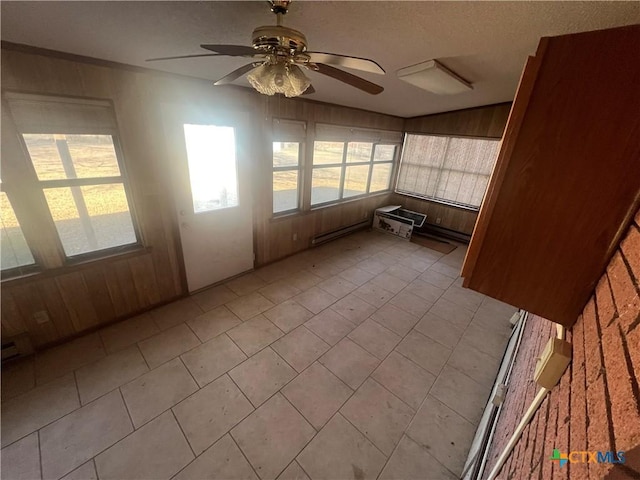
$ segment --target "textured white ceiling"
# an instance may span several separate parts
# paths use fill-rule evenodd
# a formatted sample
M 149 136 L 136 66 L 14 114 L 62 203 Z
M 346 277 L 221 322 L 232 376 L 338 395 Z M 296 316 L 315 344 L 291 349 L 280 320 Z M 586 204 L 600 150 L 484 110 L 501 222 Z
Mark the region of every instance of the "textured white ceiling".
M 310 50 L 352 55 L 374 59 L 388 72 L 386 76 L 351 71 L 385 87 L 383 94 L 373 96 L 313 72 L 308 73 L 317 92 L 307 98 L 407 117 L 490 104 L 512 100 L 527 56 L 534 53 L 540 37 L 640 23 L 640 2 L 462 2 L 300 1 L 292 3 L 284 24 L 301 31 L 307 36 Z M 275 19 L 266 2 L 224 1 L 204 2 L 182 1 L 103 1 L 41 2 L 1 1 L 2 40 L 215 80 L 247 62 L 243 59 L 219 57 L 145 63 L 146 58 L 174 55 L 204 53 L 198 46 L 203 43 L 250 44 L 252 31 L 256 26 L 274 24 Z M 395 75 L 397 69 L 435 58 L 474 84 L 474 91 L 452 96 L 437 96 L 401 81 Z M 248 85 L 244 79 L 237 84 Z M 637 52 L 629 52 L 631 59 Z

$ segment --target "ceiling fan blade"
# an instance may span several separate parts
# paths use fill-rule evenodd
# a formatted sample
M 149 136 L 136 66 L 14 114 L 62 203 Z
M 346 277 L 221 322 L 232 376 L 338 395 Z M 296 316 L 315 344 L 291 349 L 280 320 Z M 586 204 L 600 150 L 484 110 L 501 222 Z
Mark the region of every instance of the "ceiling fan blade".
M 316 92 L 312 85 L 309 85 L 306 90 L 301 94 L 303 95 L 307 95 L 312 94 Z
M 251 56 L 259 53 L 257 50 L 250 46 L 235 45 L 215 44 L 204 44 L 200 47 L 219 54 L 231 56 Z
M 255 62 L 243 66 L 233 71 L 215 82 L 214 85 L 218 85 L 217 86 L 231 83 L 237 79 L 255 68 L 261 64 L 259 62 Z
M 379 74 L 386 74 L 383 68 L 373 60 L 361 58 L 321 52 L 305 52 L 310 58 L 310 63 L 321 63 L 343 67 Z
M 198 54 L 186 55 L 176 56 L 162 57 L 147 59 L 144 61 L 150 62 L 155 61 L 170 60 L 175 59 L 194 58 L 198 57 L 219 56 L 224 56 L 221 54 L 213 53 L 209 53 L 207 54 Z
M 357 76 L 325 64 L 321 63 L 317 64 L 318 69 L 317 72 L 336 79 L 375 96 L 380 93 L 385 89 L 383 87 Z

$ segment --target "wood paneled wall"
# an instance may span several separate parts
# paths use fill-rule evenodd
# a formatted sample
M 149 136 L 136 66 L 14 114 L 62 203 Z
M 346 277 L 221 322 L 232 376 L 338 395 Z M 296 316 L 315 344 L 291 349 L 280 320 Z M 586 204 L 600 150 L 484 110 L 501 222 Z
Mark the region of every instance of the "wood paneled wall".
M 308 248 L 312 236 L 359 222 L 378 206 L 389 203 L 389 195 L 381 195 L 276 220 L 271 220 L 271 139 L 269 135 L 272 117 L 304 120 L 310 125 L 318 122 L 402 131 L 404 119 L 396 117 L 309 101 L 271 98 L 240 88 L 214 88 L 206 81 L 105 64 L 2 48 L 2 88 L 21 92 L 109 99 L 113 102 L 136 215 L 145 248 L 135 252 L 71 267 L 48 270 L 30 277 L 3 281 L 2 286 L 2 334 L 4 339 L 26 333 L 37 348 L 71 337 L 85 331 L 138 313 L 186 294 L 180 244 L 170 174 L 170 158 L 165 147 L 161 112 L 163 103 L 208 104 L 216 108 L 250 112 L 257 128 L 251 133 L 256 155 L 252 162 L 255 197 L 254 220 L 254 239 L 257 266 Z M 23 153 L 12 151 L 3 141 L 2 162 L 25 161 Z M 32 316 L 43 309 L 52 321 L 38 324 Z M 293 233 L 297 233 L 297 241 L 293 241 Z
M 407 133 L 417 133 L 467 136 L 476 137 L 501 138 L 507 122 L 511 106 L 511 102 L 494 105 L 406 119 L 404 127 Z M 414 197 L 393 193 L 392 203 L 403 205 L 405 208 L 427 214 L 427 223 L 470 235 L 472 234 L 478 216 L 478 212 L 446 205 Z M 437 218 L 441 219 L 438 225 Z

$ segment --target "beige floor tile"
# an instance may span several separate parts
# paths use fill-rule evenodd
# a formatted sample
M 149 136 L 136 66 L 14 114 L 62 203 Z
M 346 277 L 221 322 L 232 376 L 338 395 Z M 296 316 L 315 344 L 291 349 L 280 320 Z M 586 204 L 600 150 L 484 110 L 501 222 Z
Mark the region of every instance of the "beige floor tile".
M 33 356 L 18 360 L 6 364 L 2 367 L 1 384 L 1 394 L 2 402 L 19 395 L 27 392 L 35 387 L 35 368 Z
M 372 314 L 370 318 L 378 323 L 394 332 L 402 337 L 406 335 L 414 326 L 418 322 L 419 318 L 408 313 L 396 306 L 388 303 Z
M 58 478 L 72 471 L 102 451 L 120 440 L 133 431 L 130 419 L 119 391 L 114 391 L 49 425 L 40 431 L 42 469 L 44 478 Z
M 255 472 L 233 440 L 229 435 L 225 435 L 212 446 L 200 455 L 177 475 L 172 480 L 258 480 Z
M 394 295 L 398 293 L 405 288 L 409 283 L 389 273 L 385 272 L 378 275 L 369 282 L 383 288 L 388 291 L 392 292 Z
M 299 455 L 296 460 L 312 479 L 349 479 L 354 478 L 360 480 L 376 479 L 385 464 L 386 459 L 384 455 L 352 425 L 339 414 L 336 414 Z
M 437 287 L 441 289 L 446 289 L 450 287 L 454 282 L 454 278 L 451 277 L 431 269 L 429 269 L 417 277 L 422 281 L 428 283 Z
M 192 296 L 195 302 L 205 311 L 207 311 L 238 298 L 238 295 L 224 285 L 219 285 L 200 292 Z
M 256 408 L 296 376 L 296 372 L 279 356 L 270 348 L 266 348 L 229 372 L 229 375 Z
M 348 337 L 370 353 L 382 360 L 386 357 L 401 340 L 401 337 L 397 335 L 390 330 L 370 319 L 368 319 L 350 333 Z
M 503 319 L 508 322 L 512 315 L 518 311 L 517 308 L 502 302 L 494 299 L 490 297 L 485 297 L 477 313 L 479 315 L 486 315 L 495 317 Z
M 96 468 L 101 480 L 146 479 L 162 480 L 170 478 L 179 471 L 192 460 L 194 456 L 171 412 L 167 412 L 162 415 L 96 457 Z
M 372 379 L 368 379 L 347 402 L 340 410 L 341 414 L 346 418 L 386 455 L 390 455 L 413 417 L 414 411 L 407 405 L 379 384 Z
M 95 467 L 94 460 L 90 460 L 63 477 L 61 480 L 98 480 L 97 473 Z
M 415 330 L 432 339 L 450 348 L 454 348 L 458 343 L 464 332 L 464 329 L 459 327 L 448 321 L 428 311 L 415 326 Z
M 317 286 L 328 293 L 339 299 L 345 296 L 350 293 L 358 287 L 351 282 L 337 275 L 324 280 L 317 285 Z
M 473 316 L 472 323 L 484 329 L 493 331 L 501 335 L 510 335 L 513 326 L 510 322 L 511 318 L 516 311 L 515 309 L 512 309 L 511 313 L 497 313 L 489 307 L 487 307 L 483 304 Z
M 320 362 L 353 389 L 356 389 L 378 365 L 381 362 L 376 357 L 370 354 L 349 339 L 345 338 L 336 345 L 319 359 Z
M 463 344 L 456 347 L 448 361 L 447 364 L 475 380 L 482 385 L 493 385 L 500 365 L 500 359 L 487 354 L 467 344 Z
M 311 480 L 295 460 L 279 475 L 278 480 Z
M 337 298 L 316 286 L 315 286 L 298 295 L 294 299 L 295 301 L 303 306 L 308 310 L 315 314 L 317 314 L 337 301 Z
M 436 302 L 446 291 L 429 283 L 427 283 L 419 279 L 416 279 L 407 286 L 403 291 L 409 293 L 411 293 L 423 299 L 432 304 Z
M 461 269 L 457 267 L 453 267 L 442 262 L 437 262 L 431 266 L 431 269 L 438 272 L 451 277 L 455 279 L 459 277 Z
M 251 356 L 272 343 L 283 335 L 282 331 L 278 328 L 263 315 L 259 315 L 230 330 L 227 333 L 231 338 L 243 351 L 247 356 Z
M 309 320 L 314 314 L 293 300 L 288 300 L 264 312 L 264 315 L 284 332 L 290 331 Z
M 465 288 L 461 288 L 455 285 L 448 288 L 442 297 L 460 306 L 466 308 L 474 312 L 478 310 L 482 302 L 484 295 Z
M 455 480 L 458 478 L 435 459 L 426 448 L 418 444 L 405 435 L 402 439 L 379 477 L 380 480 L 404 480 L 428 478 L 430 480 Z
M 248 357 L 234 344 L 225 333 L 182 355 L 182 360 L 199 385 L 201 387 L 211 382 L 242 362 Z
M 62 345 L 45 351 L 36 355 L 35 360 L 36 384 L 41 385 L 76 369 L 100 359 L 106 355 L 102 342 L 99 335 L 95 334 L 87 335 Z
M 303 270 L 286 277 L 286 281 L 290 284 L 295 286 L 302 291 L 305 291 L 321 282 L 323 278 L 307 270 Z
M 275 479 L 305 446 L 314 435 L 315 431 L 281 394 L 277 394 L 232 430 L 232 435 L 258 474 L 263 479 Z
M 413 269 L 407 266 L 398 264 L 399 260 L 396 256 L 396 263 L 388 268 L 385 272 L 396 277 L 408 283 L 412 281 L 422 274 L 421 272 Z
M 434 398 L 429 394 L 407 430 L 407 435 L 418 444 L 428 450 L 430 454 L 444 466 L 457 476 L 461 475 L 475 432 L 476 428 L 473 424 Z
M 391 299 L 395 294 L 371 282 L 368 282 L 354 291 L 355 295 L 377 308 L 381 307 Z
M 205 342 L 213 338 L 242 323 L 242 321 L 225 306 L 219 306 L 200 315 L 186 322 L 201 341 Z
M 440 298 L 431 308 L 428 312 L 448 321 L 459 328 L 465 329 L 470 323 L 473 316 L 473 312 L 446 299 Z
M 375 275 L 381 274 L 389 267 L 384 263 L 379 261 L 375 258 L 369 258 L 360 262 L 355 265 L 356 267 L 366 271 Z
M 275 305 L 262 295 L 260 293 L 254 292 L 241 297 L 239 297 L 226 304 L 229 309 L 242 320 L 245 321 L 273 307 Z
M 323 260 L 321 261 L 317 261 L 308 267 L 308 270 L 317 276 L 321 277 L 322 279 L 326 279 L 336 275 L 345 269 L 344 268 L 332 263 L 327 260 Z
M 146 363 L 137 346 L 134 345 L 123 350 L 117 352 L 93 363 L 77 370 L 75 374 L 80 398 L 83 405 L 88 403 L 108 392 L 136 378 L 149 370 Z
M 436 378 L 435 376 L 418 366 L 410 360 L 393 351 L 375 371 L 371 377 L 377 381 L 393 393 L 410 406 L 417 411 Z
M 224 284 L 237 295 L 243 296 L 253 292 L 267 285 L 265 284 L 267 283 L 254 272 L 240 276 Z
M 151 316 L 160 329 L 164 330 L 194 318 L 203 313 L 203 311 L 192 297 L 188 297 L 186 298 L 172 302 L 159 308 L 155 309 L 150 312 Z
M 454 368 L 446 365 L 430 390 L 429 394 L 462 416 L 467 420 L 475 425 L 478 424 L 486 404 L 492 384 L 482 385 Z
M 115 324 L 104 329 L 99 332 L 105 346 L 107 353 L 112 353 L 123 348 L 127 347 L 152 336 L 160 331 L 149 314 L 147 313 L 123 321 Z
M 332 308 L 328 308 L 305 323 L 306 327 L 321 338 L 330 345 L 334 345 L 337 343 L 355 328 L 355 325 L 336 312 Z
M 41 478 L 40 457 L 38 439 L 38 434 L 35 432 L 1 450 L 1 466 L 0 475 L 3 479 L 10 480 L 33 480 Z
M 287 398 L 305 417 L 319 431 L 324 425 L 353 393 L 351 389 L 322 365 L 316 362 L 282 389 L 282 392 Z
M 223 436 L 233 427 L 253 411 L 251 404 L 228 376 L 224 375 L 216 380 L 173 408 L 174 413 L 192 448 L 197 456 Z
M 472 322 L 468 327 L 462 337 L 459 344 L 462 345 L 469 345 L 497 359 L 501 359 L 504 353 L 508 340 L 508 336 L 498 334 L 494 331 L 486 329 Z
M 334 304 L 331 309 L 338 313 L 355 325 L 359 325 L 361 323 L 375 312 L 376 308 L 358 296 L 353 293 L 351 293 Z
M 315 361 L 319 357 L 331 347 L 304 326 L 300 326 L 275 342 L 272 347 L 286 362 L 299 372 L 301 372 Z
M 280 280 L 260 289 L 259 292 L 265 297 L 276 305 L 285 301 L 302 292 L 301 290 L 293 285 L 284 280 Z
M 420 318 L 432 307 L 432 303 L 418 296 L 406 291 L 402 291 L 390 300 L 388 303 L 397 307 L 416 317 Z
M 373 278 L 375 274 L 359 268 L 357 267 L 351 267 L 339 273 L 339 275 L 343 278 L 354 284 L 359 286 L 363 285 Z
M 179 358 L 175 359 L 149 372 L 120 388 L 132 418 L 134 425 L 138 428 L 142 425 L 176 404 L 198 389 L 197 385 Z
M 201 344 L 197 337 L 186 324 L 180 324 L 139 343 L 140 349 L 150 368 L 153 369 L 162 364 Z
M 400 342 L 395 351 L 397 351 L 431 373 L 437 376 L 452 352 L 451 349 L 413 330 Z
M 406 256 L 399 261 L 401 266 L 409 267 L 420 272 L 426 271 L 429 267 L 433 265 L 434 261 L 432 260 L 422 258 L 414 256 Z
M 2 443 L 3 447 L 62 417 L 80 406 L 75 381 L 73 374 L 68 374 L 63 377 L 16 397 L 2 404 Z

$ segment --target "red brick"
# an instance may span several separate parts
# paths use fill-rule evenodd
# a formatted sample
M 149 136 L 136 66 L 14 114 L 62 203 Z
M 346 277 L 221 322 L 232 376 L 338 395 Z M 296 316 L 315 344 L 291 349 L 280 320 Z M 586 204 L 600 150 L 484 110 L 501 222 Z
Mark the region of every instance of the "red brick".
M 612 259 L 607 269 L 607 273 L 610 280 L 614 299 L 620 318 L 620 323 L 623 328 L 627 328 L 638 317 L 633 313 L 637 312 L 640 305 L 640 301 L 635 287 L 620 253 L 618 250 Z
M 598 317 L 599 317 L 602 328 L 607 328 L 614 318 L 618 315 L 611 291 L 608 277 L 605 273 L 601 278 L 596 287 L 595 295 L 596 295 Z
M 626 236 L 620 244 L 620 248 L 623 254 L 631 268 L 631 269 L 637 282 L 640 278 L 640 230 L 632 225 Z
M 636 224 L 640 226 L 640 208 L 636 213 L 634 221 Z
M 556 446 L 558 425 L 558 413 L 560 389 L 559 386 L 551 391 L 548 397 L 549 410 L 544 439 L 542 446 L 542 453 L 543 457 L 542 466 L 541 478 L 546 479 L 552 478 L 552 472 L 553 462 L 549 461 L 549 458 L 552 454 L 553 450 Z
M 587 451 L 606 451 L 613 450 L 614 446 L 610 444 L 609 427 L 610 418 L 608 417 L 605 399 L 605 389 L 604 376 L 601 376 L 587 387 L 587 415 L 589 422 L 587 431 L 588 445 Z M 602 478 L 603 470 L 601 464 L 588 463 L 590 478 Z
M 570 437 L 569 451 L 585 451 L 587 447 L 586 406 L 585 375 L 585 359 L 583 331 L 584 322 L 581 315 L 572 329 L 573 339 L 573 363 L 571 385 L 571 396 L 570 400 L 571 404 Z M 571 474 L 573 478 L 587 478 L 588 472 L 587 464 L 573 463 L 571 466 Z
M 570 365 L 562 377 L 559 385 L 558 406 L 558 421 L 556 440 L 554 447 L 562 451 L 568 452 L 570 444 L 570 399 L 572 371 L 573 365 Z M 552 479 L 569 478 L 570 465 L 560 469 L 557 462 L 552 462 Z
M 532 460 L 532 468 L 536 467 L 538 471 L 542 470 L 543 461 L 544 463 L 547 457 L 551 455 L 552 450 L 547 454 L 546 446 L 545 442 L 546 438 L 547 429 L 551 429 L 555 430 L 555 425 L 551 425 L 549 422 L 550 412 L 551 407 L 550 402 L 551 393 L 548 393 L 540 406 L 538 413 L 538 424 Z M 537 474 L 532 476 L 532 478 L 537 478 Z
M 605 362 L 607 385 L 611 402 L 611 413 L 617 450 L 623 450 L 636 446 L 640 440 L 640 417 L 637 406 L 638 399 L 634 398 L 631 378 L 626 361 L 619 329 L 608 329 L 603 336 L 602 344 Z M 639 348 L 636 343 L 635 349 Z
M 584 308 L 582 316 L 582 323 L 584 335 L 585 373 L 585 378 L 587 387 L 603 374 L 602 363 L 600 351 L 600 337 L 598 331 L 598 326 L 596 316 L 596 308 L 594 299 L 592 296 Z

